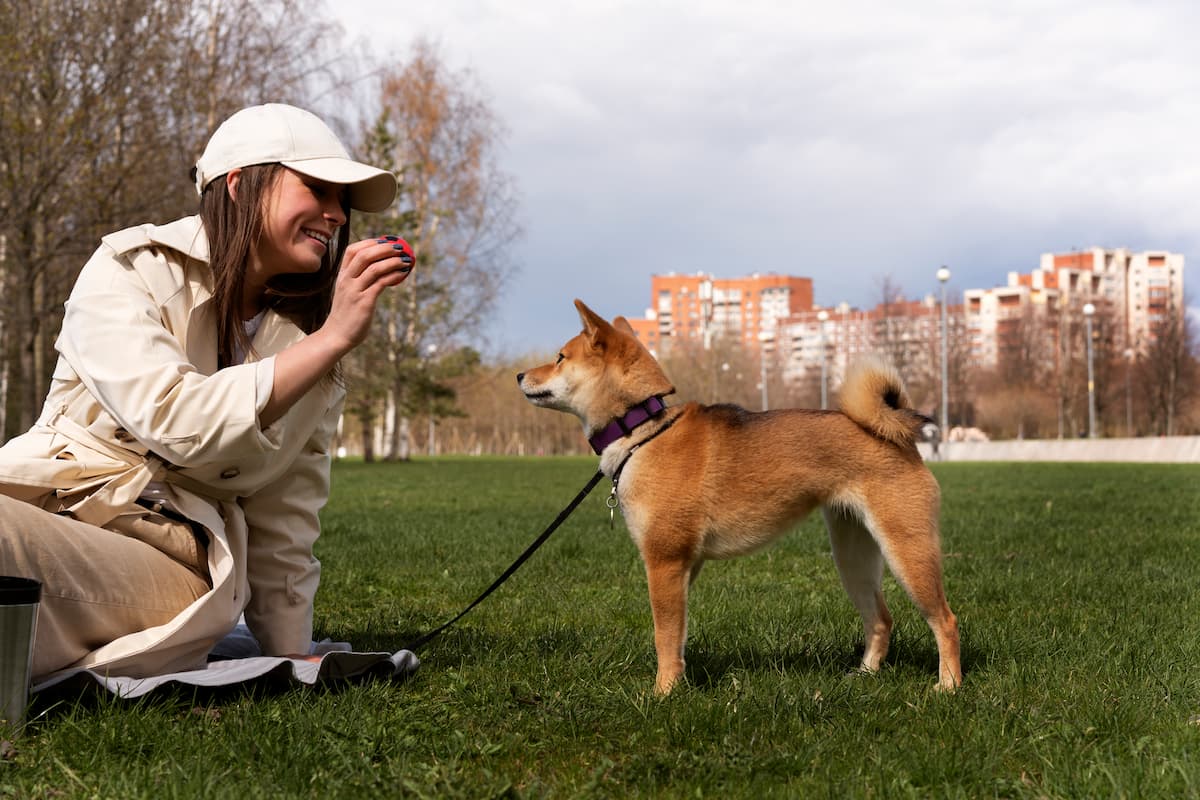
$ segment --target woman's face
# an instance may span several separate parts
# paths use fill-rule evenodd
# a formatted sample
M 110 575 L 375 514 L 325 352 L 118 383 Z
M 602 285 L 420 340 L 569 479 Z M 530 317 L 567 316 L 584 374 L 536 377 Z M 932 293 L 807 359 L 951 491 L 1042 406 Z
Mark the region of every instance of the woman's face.
M 263 284 L 272 277 L 283 274 L 318 272 L 329 248 L 336 245 L 337 230 L 347 221 L 343 206 L 347 187 L 305 176 L 286 168 L 279 172 L 277 180 L 265 193 L 262 236 L 255 250 L 254 266 L 256 283 Z

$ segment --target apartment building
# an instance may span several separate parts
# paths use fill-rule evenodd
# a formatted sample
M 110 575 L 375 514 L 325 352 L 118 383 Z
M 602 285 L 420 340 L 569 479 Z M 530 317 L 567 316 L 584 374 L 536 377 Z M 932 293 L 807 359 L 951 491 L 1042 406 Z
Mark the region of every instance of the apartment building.
M 1091 248 L 1083 251 L 1061 254 L 1042 254 L 1039 267 L 1026 274 L 1009 272 L 1006 286 L 989 289 L 972 289 L 964 292 L 964 306 L 972 356 L 982 366 L 995 366 L 1005 348 L 1012 346 L 1024 327 L 1033 321 L 1051 340 L 1058 336 L 1064 314 L 1079 315 L 1087 302 L 1115 319 L 1116 349 L 1140 351 L 1152 340 L 1156 325 L 1173 309 L 1183 309 L 1183 255 L 1156 251 L 1133 253 L 1126 249 Z
M 783 366 L 785 380 L 792 382 L 813 378 L 824 373 L 831 385 L 836 385 L 844 374 L 847 366 L 860 356 L 871 353 L 884 355 L 909 382 L 921 376 L 930 379 L 941 371 L 941 303 L 933 294 L 919 300 L 898 300 L 867 310 L 853 308 L 845 304 L 826 309 L 817 309 L 791 317 L 781 325 L 787 358 Z M 947 322 L 952 336 L 962 336 L 962 306 L 947 305 Z
M 660 353 L 659 329 L 657 320 L 651 312 L 645 318 L 627 318 L 639 341 L 652 353 L 656 355 Z
M 669 273 L 651 276 L 652 304 L 643 320 L 629 320 L 641 341 L 655 354 L 671 341 L 696 341 L 708 348 L 715 337 L 736 338 L 747 348 L 757 350 L 764 339 L 769 349 L 779 321 L 813 306 L 812 279 L 774 274 L 753 274 L 742 278 L 719 279 L 704 273 L 688 275 Z
M 1057 311 L 1063 303 L 1062 293 L 1055 287 L 1024 281 L 1015 273 L 1010 273 L 1008 286 L 989 289 L 970 289 L 963 292 L 963 307 L 971 360 L 975 365 L 990 368 L 999 363 L 1001 353 L 1015 345 L 1017 339 L 1024 334 L 1028 321 L 1035 320 L 1047 331 L 1052 324 L 1057 331 L 1058 318 Z
M 907 376 L 935 374 L 940 368 L 941 303 L 931 295 L 919 301 L 896 300 L 865 311 L 844 304 L 826 309 L 814 305 L 812 279 L 773 274 L 721 279 L 702 273 L 687 275 L 669 273 L 651 278 L 651 305 L 644 319 L 629 319 L 641 341 L 655 354 L 672 342 L 693 341 L 709 347 L 717 336 L 740 341 L 746 350 L 765 353 L 790 382 L 808 379 L 824 370 L 831 382 L 839 379 L 849 362 L 863 352 L 883 352 Z M 1020 338 L 1033 332 L 1045 338 L 1047 358 L 1061 357 L 1058 338 L 1067 314 L 1079 315 L 1087 302 L 1115 320 L 1116 348 L 1142 350 L 1152 339 L 1155 326 L 1173 308 L 1183 308 L 1183 256 L 1156 250 L 1134 253 L 1126 249 L 1091 248 L 1077 252 L 1041 255 L 1039 266 L 1028 273 L 1009 272 L 1006 286 L 963 291 L 962 304 L 948 303 L 947 315 L 952 342 L 966 338 L 972 364 L 986 368 L 998 365 L 1002 353 L 1021 344 Z
M 1155 328 L 1174 310 L 1177 314 L 1184 310 L 1184 259 L 1182 255 L 1158 251 L 1151 251 L 1131 255 L 1126 276 L 1125 315 L 1127 326 L 1127 345 L 1136 351 L 1142 351 L 1153 338 Z

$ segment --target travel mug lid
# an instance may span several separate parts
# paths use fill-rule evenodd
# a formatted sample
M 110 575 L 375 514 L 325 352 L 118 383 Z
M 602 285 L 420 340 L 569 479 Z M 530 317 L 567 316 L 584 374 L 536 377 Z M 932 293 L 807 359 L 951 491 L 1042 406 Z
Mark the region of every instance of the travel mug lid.
M 12 576 L 0 576 L 0 605 L 19 605 L 36 603 L 40 602 L 41 583 L 34 579 Z

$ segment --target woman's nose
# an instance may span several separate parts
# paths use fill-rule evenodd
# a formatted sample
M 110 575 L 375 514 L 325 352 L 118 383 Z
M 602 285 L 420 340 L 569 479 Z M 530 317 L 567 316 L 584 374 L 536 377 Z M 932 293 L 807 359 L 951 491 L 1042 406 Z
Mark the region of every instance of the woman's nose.
M 344 225 L 346 221 L 346 214 L 342 207 L 340 200 L 335 196 L 325 201 L 324 216 L 337 227 Z

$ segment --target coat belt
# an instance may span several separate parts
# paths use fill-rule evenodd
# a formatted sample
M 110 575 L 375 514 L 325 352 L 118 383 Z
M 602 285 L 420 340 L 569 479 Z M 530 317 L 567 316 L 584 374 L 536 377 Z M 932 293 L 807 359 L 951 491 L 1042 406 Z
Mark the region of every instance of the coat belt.
M 64 509 L 77 519 L 98 526 L 104 526 L 139 498 L 148 484 L 154 481 L 165 482 L 197 495 L 219 501 L 233 502 L 240 496 L 235 492 L 218 489 L 181 473 L 176 467 L 155 454 L 149 453 L 144 456 L 105 440 L 68 417 L 60 408 L 44 425 L 77 443 L 124 465 L 125 469 L 69 489 L 72 494 L 94 488 L 83 499 Z

